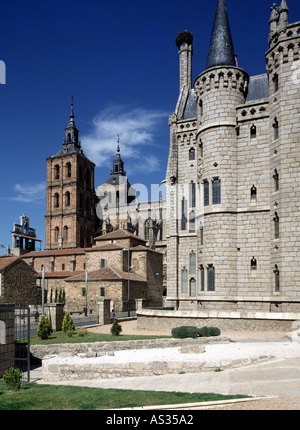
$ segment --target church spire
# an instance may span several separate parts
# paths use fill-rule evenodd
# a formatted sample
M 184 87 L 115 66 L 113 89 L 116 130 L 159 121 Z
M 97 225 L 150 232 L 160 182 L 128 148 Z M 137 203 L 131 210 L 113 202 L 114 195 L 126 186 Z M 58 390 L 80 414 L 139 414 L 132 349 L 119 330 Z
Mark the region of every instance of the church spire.
M 227 9 L 225 0 L 218 0 L 217 10 L 216 11 L 211 40 L 208 58 L 207 61 L 206 69 L 219 66 L 236 66 L 236 62 L 234 50 L 230 28 L 228 17 Z
M 80 142 L 78 141 L 79 133 L 78 129 L 76 128 L 74 118 L 75 118 L 73 106 L 73 97 L 72 95 L 71 108 L 71 112 L 69 116 L 70 118 L 68 126 L 65 129 L 65 138 L 63 143 L 66 144 L 73 144 L 80 147 Z

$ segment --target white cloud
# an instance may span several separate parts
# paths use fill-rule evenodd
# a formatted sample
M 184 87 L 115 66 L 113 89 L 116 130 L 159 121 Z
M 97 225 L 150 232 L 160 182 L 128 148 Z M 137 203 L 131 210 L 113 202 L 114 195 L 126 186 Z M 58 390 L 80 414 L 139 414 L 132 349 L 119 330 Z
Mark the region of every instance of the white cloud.
M 159 170 L 160 164 L 159 157 L 153 154 L 154 150 L 156 144 L 154 134 L 161 122 L 167 124 L 166 119 L 167 115 L 159 111 L 153 111 L 137 108 L 131 108 L 124 106 L 115 106 L 107 108 L 98 114 L 93 121 L 93 129 L 91 133 L 81 138 L 84 151 L 88 158 L 92 160 L 98 167 L 111 166 L 113 160 L 117 149 L 118 135 L 120 139 L 120 145 L 121 155 L 123 159 L 137 160 L 144 154 L 144 163 L 140 167 L 140 171 L 148 173 Z M 126 163 L 125 169 L 130 172 L 130 167 Z M 135 164 L 134 171 L 139 170 L 139 166 Z
M 46 183 L 42 182 L 37 184 L 32 185 L 24 184 L 15 184 L 14 187 L 14 191 L 15 195 L 10 199 L 13 200 L 22 202 L 31 203 L 38 202 L 42 200 L 43 202 L 45 201 L 46 191 Z

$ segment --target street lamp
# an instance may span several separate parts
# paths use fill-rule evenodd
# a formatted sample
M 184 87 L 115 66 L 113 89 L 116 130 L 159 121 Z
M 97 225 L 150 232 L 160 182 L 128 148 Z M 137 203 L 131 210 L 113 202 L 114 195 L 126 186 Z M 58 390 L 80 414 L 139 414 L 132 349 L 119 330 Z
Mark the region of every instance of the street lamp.
M 130 269 L 133 269 L 134 267 L 135 266 L 130 266 L 130 253 L 129 255 L 130 249 L 128 248 L 123 248 L 123 251 L 127 251 L 128 253 L 128 317 L 130 317 Z

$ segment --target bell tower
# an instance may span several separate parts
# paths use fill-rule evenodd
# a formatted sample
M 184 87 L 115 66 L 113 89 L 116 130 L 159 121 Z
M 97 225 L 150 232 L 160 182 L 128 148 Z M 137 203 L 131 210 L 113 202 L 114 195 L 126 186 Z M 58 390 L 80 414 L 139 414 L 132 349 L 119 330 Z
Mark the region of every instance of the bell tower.
M 54 156 L 47 158 L 47 205 L 45 219 L 46 226 L 45 243 L 45 250 L 87 247 L 92 246 L 96 227 L 96 217 L 95 208 L 97 199 L 94 186 L 94 174 L 95 164 L 90 161 L 84 154 L 79 139 L 79 132 L 75 125 L 73 105 L 72 99 L 70 118 L 68 126 L 66 127 L 61 150 Z

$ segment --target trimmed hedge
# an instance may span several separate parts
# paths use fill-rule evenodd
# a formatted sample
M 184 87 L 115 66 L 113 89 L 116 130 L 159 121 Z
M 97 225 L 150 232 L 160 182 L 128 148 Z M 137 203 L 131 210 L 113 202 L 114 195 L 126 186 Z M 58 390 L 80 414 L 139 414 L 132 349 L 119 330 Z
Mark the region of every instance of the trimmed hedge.
M 199 328 L 192 326 L 181 326 L 172 329 L 171 333 L 174 338 L 189 338 L 204 337 L 219 336 L 221 332 L 218 328 L 214 327 L 206 327 L 206 326 L 199 329 Z
M 172 329 L 171 333 L 174 338 L 194 338 L 198 337 L 198 329 L 197 327 L 189 326 L 181 326 Z

